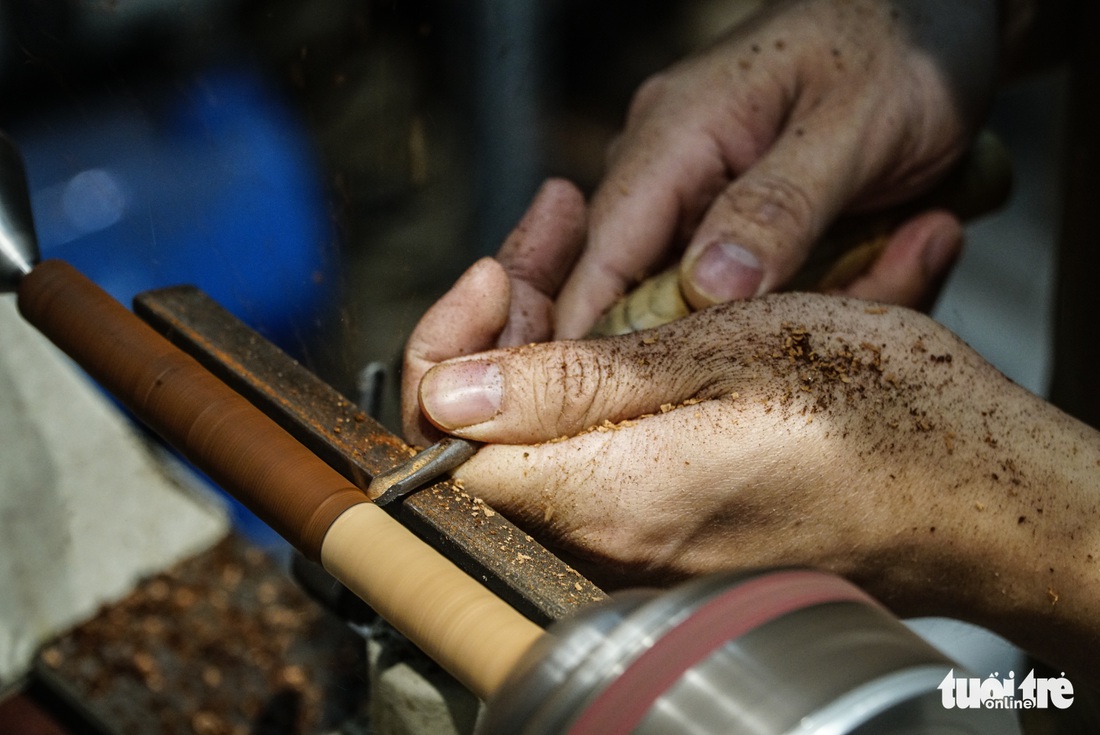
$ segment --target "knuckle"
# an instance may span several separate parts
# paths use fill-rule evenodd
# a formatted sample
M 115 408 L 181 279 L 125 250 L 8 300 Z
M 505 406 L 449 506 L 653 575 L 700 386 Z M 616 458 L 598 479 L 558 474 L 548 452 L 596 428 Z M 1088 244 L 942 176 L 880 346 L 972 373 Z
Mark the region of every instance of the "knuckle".
M 609 366 L 597 356 L 579 349 L 572 343 L 564 343 L 553 359 L 543 363 L 540 379 L 547 388 L 541 392 L 542 399 L 536 409 L 540 425 L 549 432 L 557 435 L 576 432 L 589 427 L 596 421 L 596 411 L 602 388 L 605 384 Z
M 737 182 L 725 191 L 722 198 L 724 209 L 732 215 L 765 233 L 778 233 L 784 238 L 793 233 L 812 231 L 816 224 L 814 200 L 807 188 L 788 178 L 772 175 L 748 177 Z
M 554 293 L 557 283 L 557 275 L 542 264 L 527 258 L 517 256 L 504 260 L 505 269 L 513 280 L 512 287 L 516 288 L 518 282 L 522 287 L 528 286 L 541 294 L 549 296 Z
M 645 79 L 637 88 L 632 98 L 628 111 L 628 120 L 641 116 L 658 104 L 666 95 L 671 86 L 668 72 L 659 72 Z

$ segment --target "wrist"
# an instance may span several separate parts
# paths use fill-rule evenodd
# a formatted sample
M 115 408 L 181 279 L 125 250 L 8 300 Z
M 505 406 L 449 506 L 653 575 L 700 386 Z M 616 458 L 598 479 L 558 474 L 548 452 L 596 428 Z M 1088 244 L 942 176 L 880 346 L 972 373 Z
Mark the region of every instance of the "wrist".
M 990 434 L 998 442 L 976 482 L 966 488 L 967 506 L 957 508 L 961 517 L 953 528 L 954 536 L 932 556 L 951 570 L 941 595 L 942 614 L 976 623 L 997 632 L 1033 654 L 1067 669 L 1087 670 L 1100 642 L 1100 532 L 1095 521 L 1100 503 L 1100 434 L 1027 393 L 1026 404 L 1000 417 L 1000 426 L 992 422 Z

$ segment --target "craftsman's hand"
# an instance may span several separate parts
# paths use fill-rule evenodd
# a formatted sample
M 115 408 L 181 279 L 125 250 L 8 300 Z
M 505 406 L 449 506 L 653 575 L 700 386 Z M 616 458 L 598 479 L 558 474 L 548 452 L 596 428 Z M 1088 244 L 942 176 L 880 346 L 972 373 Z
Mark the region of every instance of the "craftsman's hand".
M 582 193 L 572 184 L 560 179 L 550 179 L 543 184 L 520 223 L 510 234 L 493 261 L 487 259 L 472 266 L 455 287 L 428 311 L 417 326 L 406 345 L 402 375 L 402 417 L 406 440 L 418 444 L 430 443 L 441 435 L 421 414 L 417 397 L 421 378 L 431 367 L 444 360 L 490 349 L 546 341 L 553 337 L 553 319 L 562 284 L 584 246 L 587 210 Z M 916 306 L 939 277 L 924 264 L 924 248 L 930 233 L 951 233 L 952 250 L 960 236 L 954 219 L 945 213 L 931 213 L 903 226 L 867 274 L 844 289 L 842 295 L 888 300 L 882 293 L 891 292 L 894 301 Z
M 477 351 L 544 341 L 552 338 L 554 301 L 585 240 L 586 207 L 582 193 L 565 180 L 551 179 L 543 184 L 520 223 L 512 231 L 494 260 L 486 259 L 474 265 L 451 290 L 424 315 L 406 345 L 402 375 L 402 420 L 407 441 L 425 445 L 440 436 L 421 415 L 417 399 L 420 380 L 426 371 L 443 360 Z
M 562 288 L 556 307 L 555 337 L 582 337 L 606 308 L 640 278 L 661 268 L 686 247 L 681 264 L 686 295 L 694 308 L 775 291 L 798 270 L 812 244 L 839 213 L 876 210 L 908 199 L 928 188 L 963 152 L 984 115 L 995 82 L 998 38 L 996 0 L 788 0 L 769 4 L 713 47 L 648 80 L 637 93 L 623 131 L 610 156 L 608 170 L 593 199 L 586 250 Z M 936 287 L 962 247 L 958 221 L 943 212 L 915 218 L 899 231 L 884 262 L 851 289 L 861 297 L 909 305 L 919 304 Z
M 1100 654 L 1100 578 L 1091 559 L 1100 557 L 1099 435 L 1011 383 L 943 327 L 913 311 L 831 296 L 785 294 L 713 307 L 655 330 L 610 339 L 549 342 L 481 353 L 441 363 L 426 373 L 418 391 L 423 412 L 441 430 L 490 443 L 457 472 L 468 488 L 536 536 L 567 553 L 604 584 L 661 582 L 724 568 L 797 564 L 828 568 L 853 579 L 903 615 L 951 615 L 988 626 L 1030 649 L 1063 657 L 1078 648 Z M 440 305 L 456 308 L 473 301 L 507 304 L 508 277 L 498 263 L 487 259 L 474 266 Z M 452 330 L 455 341 L 495 334 L 508 316 L 504 309 L 473 312 Z

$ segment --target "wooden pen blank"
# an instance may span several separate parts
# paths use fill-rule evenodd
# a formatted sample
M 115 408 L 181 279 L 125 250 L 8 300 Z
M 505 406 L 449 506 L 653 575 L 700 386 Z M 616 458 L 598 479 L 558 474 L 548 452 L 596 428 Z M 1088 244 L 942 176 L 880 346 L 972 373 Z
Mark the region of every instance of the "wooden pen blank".
M 70 266 L 59 261 L 47 261 L 34 268 L 19 284 L 19 308 L 25 317 L 157 433 L 300 550 L 323 564 L 394 626 L 480 697 L 492 694 L 523 653 L 543 632 L 537 627 L 371 503 L 362 492 L 309 451 L 273 421 Z
M 321 548 L 324 567 L 472 692 L 484 700 L 496 691 L 525 652 L 545 632 L 406 530 L 379 507 L 371 504 L 351 507 L 334 522 Z

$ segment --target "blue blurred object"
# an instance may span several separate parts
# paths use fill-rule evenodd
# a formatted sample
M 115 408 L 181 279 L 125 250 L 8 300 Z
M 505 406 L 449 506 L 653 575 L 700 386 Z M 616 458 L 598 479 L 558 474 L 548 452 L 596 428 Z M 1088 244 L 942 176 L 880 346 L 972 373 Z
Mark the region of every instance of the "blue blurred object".
M 141 291 L 188 282 L 199 287 L 248 324 L 291 353 L 300 353 L 300 340 L 333 304 L 337 256 L 319 169 L 303 127 L 276 93 L 255 72 L 223 68 L 159 90 L 124 89 L 99 103 L 77 103 L 51 116 L 25 121 L 9 131 L 24 155 L 43 258 L 64 258 L 126 305 Z
M 42 256 L 66 260 L 126 305 L 141 291 L 184 283 L 196 285 L 245 322 L 300 360 L 309 337 L 335 306 L 338 258 L 320 170 L 301 122 L 258 74 L 242 69 L 219 69 L 153 89 L 118 88 L 111 97 L 79 102 L 12 125 L 8 132 L 23 151 Z M 271 532 L 231 499 L 234 519 L 245 532 L 264 541 Z

